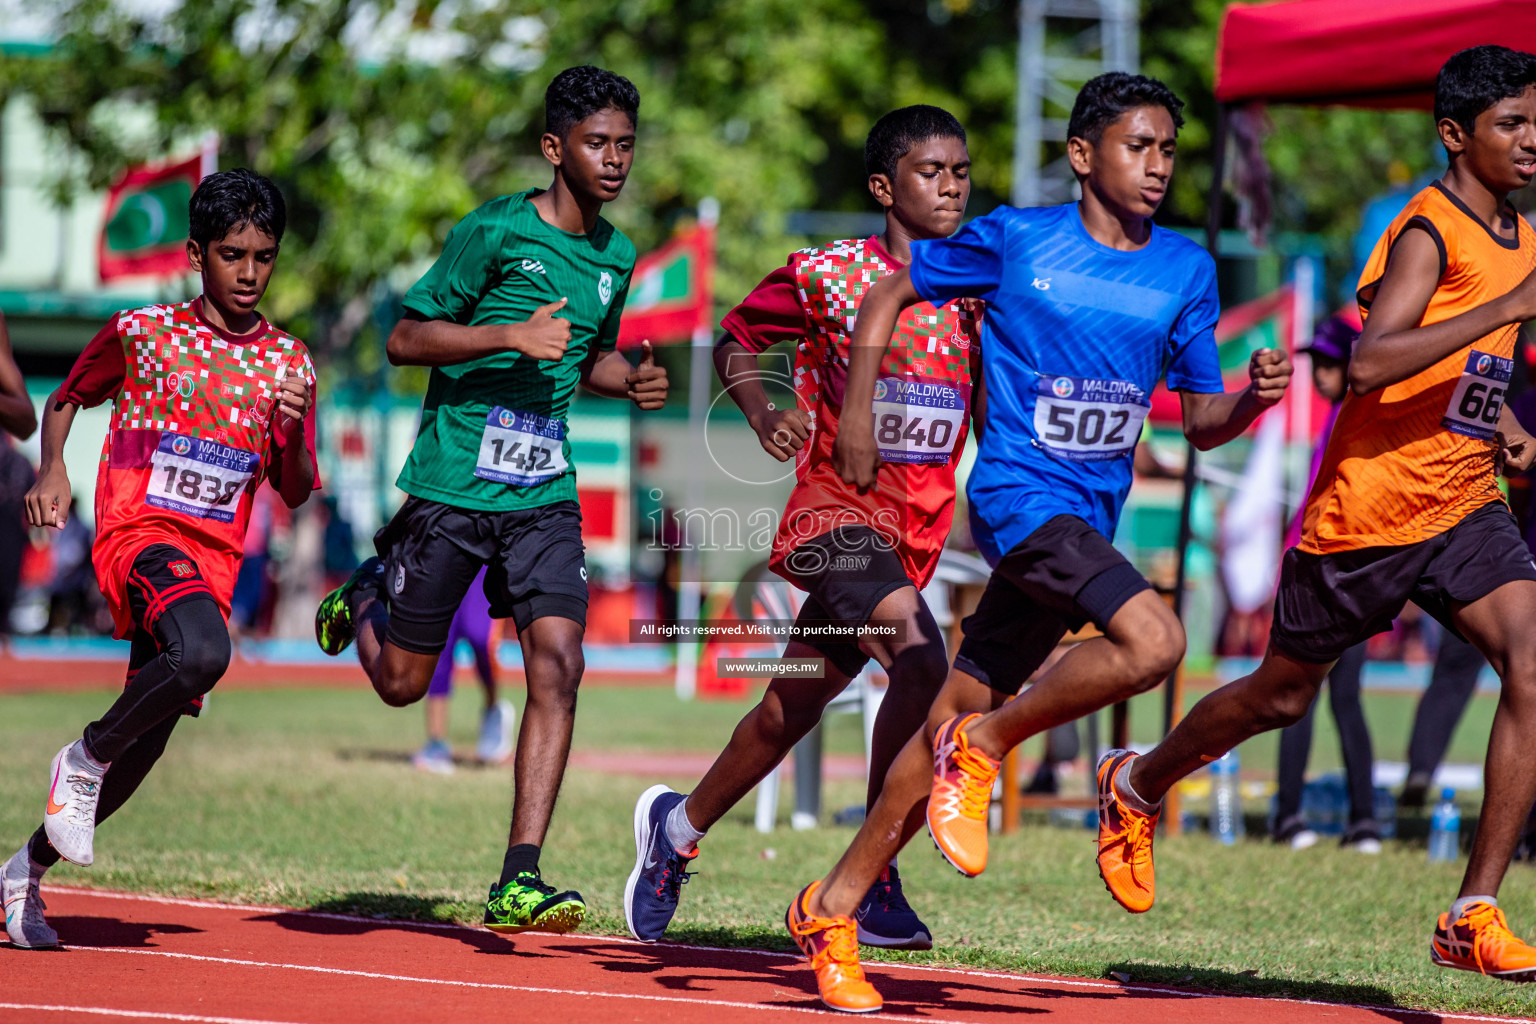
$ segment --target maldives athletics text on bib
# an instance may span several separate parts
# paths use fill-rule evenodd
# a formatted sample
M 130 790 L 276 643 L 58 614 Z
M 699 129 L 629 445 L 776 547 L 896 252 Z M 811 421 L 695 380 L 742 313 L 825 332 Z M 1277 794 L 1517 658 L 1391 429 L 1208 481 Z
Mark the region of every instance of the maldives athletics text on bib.
M 1150 400 L 1137 384 L 1126 381 L 1041 374 L 1037 378 L 1034 424 L 1038 445 L 1052 455 L 1080 462 L 1107 460 L 1129 456 L 1139 439 L 1143 422 L 1150 410 Z
M 916 464 L 943 464 L 950 462 L 957 440 L 961 437 L 967 411 L 966 395 L 952 384 L 911 377 L 885 377 L 877 380 L 874 388 L 872 408 L 877 442 L 881 459 L 886 462 Z
M 1498 421 L 1513 370 L 1513 361 L 1474 349 L 1469 352 L 1465 368 L 1458 381 L 1442 420 L 1442 426 L 1455 433 L 1485 441 L 1494 441 Z
M 261 459 L 256 453 L 207 440 L 165 431 L 151 457 L 151 472 L 146 488 L 145 504 L 223 523 L 232 523 L 241 493 L 255 475 Z
M 565 425 L 563 421 L 535 414 L 493 406 L 487 417 L 487 424 L 482 435 L 474 476 L 514 486 L 532 486 L 548 482 L 566 473 L 570 467 L 564 453 Z

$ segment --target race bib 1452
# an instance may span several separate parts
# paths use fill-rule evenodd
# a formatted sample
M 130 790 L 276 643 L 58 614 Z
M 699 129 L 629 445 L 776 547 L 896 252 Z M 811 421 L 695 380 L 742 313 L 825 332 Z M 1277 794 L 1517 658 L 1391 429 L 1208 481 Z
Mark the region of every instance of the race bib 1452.
M 1493 441 L 1513 368 L 1513 360 L 1496 356 L 1473 349 L 1469 353 L 1464 371 L 1460 377 L 1442 420 L 1442 425 L 1450 431 L 1484 441 Z
M 224 523 L 233 522 L 241 492 L 256 473 L 260 460 L 258 454 L 211 441 L 165 432 L 152 456 L 151 473 L 146 492 L 146 504 Z
M 1101 461 L 1130 455 L 1139 439 L 1142 424 L 1150 409 L 1150 400 L 1140 388 L 1131 382 L 1078 377 L 1041 375 L 1037 380 L 1034 425 L 1039 445 L 1051 454 L 1076 461 Z
M 965 421 L 967 410 L 965 398 L 957 387 L 942 383 L 891 377 L 877 379 L 872 407 L 880 456 L 883 461 L 896 463 L 941 464 L 949 462 Z
M 544 483 L 566 473 L 569 467 L 563 451 L 565 424 L 559 420 L 497 406 L 490 410 L 481 441 L 474 476 L 514 486 L 531 486 Z

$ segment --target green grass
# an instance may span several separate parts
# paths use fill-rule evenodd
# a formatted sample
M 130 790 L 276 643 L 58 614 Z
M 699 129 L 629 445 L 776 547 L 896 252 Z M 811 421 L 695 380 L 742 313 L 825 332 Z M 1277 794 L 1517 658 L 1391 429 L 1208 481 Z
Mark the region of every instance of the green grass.
M 1322 846 L 1297 855 L 1254 840 L 1226 850 L 1200 834 L 1159 841 L 1159 905 L 1137 918 L 1114 906 L 1096 877 L 1089 832 L 1049 827 L 1041 819 L 993 846 L 992 867 L 980 880 L 959 879 L 921 835 L 902 861 L 909 894 L 942 944 L 932 954 L 892 954 L 894 959 L 1100 977 L 1114 970 L 1144 982 L 1179 982 L 1226 990 L 1453 1010 L 1529 1015 L 1536 1001 L 1522 989 L 1430 967 L 1426 944 L 1433 919 L 1455 892 L 1461 866 L 1427 865 L 1422 845 L 1393 844 L 1377 859 Z M 407 760 L 421 739 L 421 710 L 391 711 L 363 691 L 216 692 L 205 717 L 181 724 L 163 761 L 129 806 L 99 832 L 97 865 L 86 871 L 62 864 L 49 878 L 60 883 L 424 919 L 477 921 L 505 843 L 511 785 L 510 769 L 465 769 L 450 778 L 417 774 Z M 797 888 L 829 866 L 853 834 L 846 827 L 756 834 L 749 800 L 711 833 L 671 935 L 683 942 L 789 948 L 780 926 L 784 907 Z M 620 896 L 632 859 L 632 799 L 653 780 L 570 771 L 543 862 L 550 881 L 582 890 L 593 911 L 587 930 L 622 933 Z M 17 845 L 37 826 L 50 755 L 106 705 L 107 693 L 7 696 L 0 715 L 0 838 Z M 716 751 L 746 705 L 678 702 L 659 689 L 593 689 L 583 694 L 576 739 L 578 749 Z M 1502 895 L 1516 929 L 1536 929 L 1536 895 L 1529 868 L 1517 864 Z M 1379 736 L 1401 743 L 1413 700 L 1372 695 L 1368 712 Z M 477 697 L 462 687 L 454 707 L 454 740 L 461 750 L 473 744 Z M 859 743 L 855 716 L 839 716 L 829 726 L 828 749 L 854 751 Z M 1141 700 L 1133 717 L 1139 739 L 1156 735 L 1155 701 Z M 827 808 L 859 802 L 862 786 L 847 782 L 828 786 Z M 1245 769 L 1272 765 L 1273 741 L 1256 741 L 1243 751 Z M 1336 744 L 1326 727 L 1319 729 L 1317 765 L 1337 761 Z M 1452 758 L 1477 758 L 1476 732 L 1462 728 Z M 1492 702 L 1478 699 L 1468 726 L 1485 729 Z M 660 779 L 685 788 L 693 778 Z

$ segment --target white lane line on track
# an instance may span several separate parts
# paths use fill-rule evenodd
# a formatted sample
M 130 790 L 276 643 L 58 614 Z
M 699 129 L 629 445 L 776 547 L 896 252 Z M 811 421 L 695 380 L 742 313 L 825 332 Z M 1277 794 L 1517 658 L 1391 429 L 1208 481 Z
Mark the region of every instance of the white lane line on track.
M 0 1002 L 0 1009 L 26 1010 L 78 1014 L 189 1022 L 196 1024 L 285 1024 L 285 1022 L 244 1018 L 199 1015 L 157 1011 L 141 1011 L 113 1008 Z
M 286 963 L 256 961 L 163 951 L 112 947 L 77 947 L 76 951 L 156 956 L 247 967 L 281 969 L 341 976 L 461 988 L 643 1001 L 732 1008 L 758 1011 L 808 1013 L 823 1015 L 828 1011 L 819 1008 L 775 1005 L 729 1000 L 519 985 L 432 978 Z M 880 1020 L 913 1022 L 917 1024 L 967 1024 L 963 1021 L 888 1014 L 881 1012 Z
M 225 910 L 255 913 L 297 915 L 317 918 L 361 923 L 384 927 L 415 928 L 434 930 L 465 931 L 478 932 L 484 930 L 455 923 L 418 921 L 392 918 L 375 918 L 362 915 L 352 915 L 285 907 L 237 904 L 217 901 L 153 896 L 107 890 L 97 890 L 80 887 L 43 885 L 42 892 L 86 896 L 213 910 Z
M 867 966 L 949 976 L 961 979 L 974 977 L 1134 993 L 1164 994 L 1173 993 L 1192 998 L 1220 998 L 1335 1007 L 1376 1012 L 1388 1011 L 1444 1021 L 1466 1021 L 1487 1024 L 1536 1024 L 1536 1019 L 1468 1014 L 1379 1005 L 1335 1003 L 1325 1001 L 1191 990 L 1170 986 L 1139 985 L 1098 980 L 1041 976 L 990 970 L 942 967 L 886 961 L 867 961 Z M 284 907 L 245 905 L 210 900 L 164 897 L 79 887 L 44 885 L 42 891 L 207 909 L 307 916 L 375 925 L 381 927 L 404 927 L 482 933 L 483 929 L 453 923 L 427 922 L 337 914 Z M 799 960 L 799 954 L 747 948 L 699 946 L 665 942 L 648 943 L 630 937 L 573 933 L 558 938 L 620 944 Z

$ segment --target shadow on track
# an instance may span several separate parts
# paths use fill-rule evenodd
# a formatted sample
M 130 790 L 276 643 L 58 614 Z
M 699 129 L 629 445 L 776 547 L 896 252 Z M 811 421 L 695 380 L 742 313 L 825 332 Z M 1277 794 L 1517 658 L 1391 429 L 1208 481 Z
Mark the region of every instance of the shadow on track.
M 49 916 L 49 922 L 57 931 L 63 946 L 139 948 L 156 946 L 151 940 L 155 935 L 185 934 L 200 933 L 203 929 L 177 924 L 162 924 L 124 921 L 110 917 L 72 916 Z
M 1106 978 L 1118 973 L 1130 977 L 1132 986 L 1170 986 L 1170 990 L 1209 994 L 1287 999 L 1359 1006 L 1401 1024 L 1427 1024 L 1442 1019 L 1436 1012 L 1400 1007 L 1389 990 L 1372 985 L 1262 978 L 1255 972 L 1235 972 L 1206 968 L 1140 963 L 1115 963 L 1106 968 Z
M 380 931 L 404 930 L 429 933 L 467 945 L 482 953 L 509 955 L 516 952 L 505 939 L 492 933 L 457 924 L 439 913 L 439 908 L 453 905 L 447 901 L 399 894 L 364 892 L 353 892 L 328 900 L 322 901 L 304 910 L 274 913 L 251 918 L 255 921 L 274 923 L 287 930 L 325 936 L 358 936 Z

